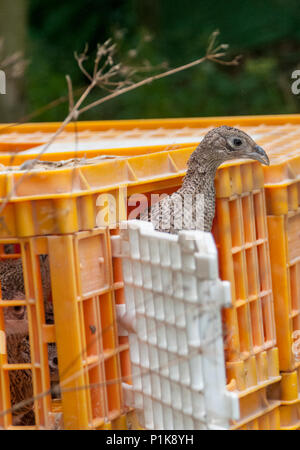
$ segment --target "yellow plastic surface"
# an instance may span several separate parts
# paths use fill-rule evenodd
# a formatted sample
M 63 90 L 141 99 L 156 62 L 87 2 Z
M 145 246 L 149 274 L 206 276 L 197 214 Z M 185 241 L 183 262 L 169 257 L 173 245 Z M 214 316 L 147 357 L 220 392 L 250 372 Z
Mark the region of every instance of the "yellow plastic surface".
M 259 414 L 254 415 L 251 419 L 243 423 L 242 425 L 232 426 L 231 430 L 281 430 L 280 423 L 280 414 L 278 405 L 275 401 L 265 408 L 264 412 Z
M 294 152 L 296 159 L 292 164 L 292 169 L 295 164 L 299 166 L 299 157 L 297 160 L 300 115 L 280 115 L 276 116 L 245 116 L 198 118 L 161 119 L 110 121 L 81 121 L 77 123 L 75 128 L 73 124 L 67 125 L 65 129 L 57 138 L 54 145 L 60 148 L 53 147 L 50 153 L 42 155 L 40 159 L 56 161 L 76 157 L 104 155 L 123 155 L 130 156 L 161 151 L 167 149 L 185 147 L 194 143 L 198 143 L 203 135 L 213 126 L 228 125 L 240 127 L 253 136 L 259 144 L 264 146 L 268 153 L 270 149 L 278 153 L 272 157 L 274 169 L 268 178 L 268 183 L 277 182 L 279 174 L 284 181 L 289 181 L 288 173 L 282 164 L 280 153 L 283 148 L 285 152 Z M 7 165 L 18 165 L 25 161 L 38 155 L 38 148 L 29 155 L 22 154 L 22 151 L 45 144 L 59 127 L 61 123 L 33 123 L 29 124 L 15 125 L 0 124 L 0 163 Z M 79 149 L 82 143 L 84 150 Z
M 228 389 L 237 392 L 240 398 L 241 418 L 234 428 L 241 428 L 244 424 L 252 422 L 259 426 L 255 418 L 264 413 L 267 386 L 280 380 L 273 300 L 269 254 L 269 248 L 263 183 L 264 181 L 262 167 L 254 162 L 241 165 L 229 166 L 219 169 L 216 179 L 217 196 L 216 203 L 216 214 L 212 230 L 217 245 L 219 258 L 219 269 L 221 278 L 231 282 L 233 308 L 224 309 L 224 336 Z
M 297 144 L 297 134 L 294 142 L 291 138 L 287 140 L 292 143 L 296 149 L 294 153 L 284 148 L 273 153 L 280 162 L 274 169 L 270 167 L 265 173 L 267 180 L 265 187 L 268 217 L 268 226 L 273 289 L 278 348 L 279 348 L 280 371 L 291 371 L 298 367 L 300 363 L 295 357 L 292 346 L 294 341 L 297 337 L 292 334 L 300 329 L 300 207 L 300 154 Z
M 281 381 L 271 386 L 268 393 L 269 397 L 273 399 L 280 399 L 281 403 L 279 410 L 280 410 L 280 429 L 285 430 L 292 430 L 300 428 L 300 367 L 291 372 L 281 372 L 282 377 Z

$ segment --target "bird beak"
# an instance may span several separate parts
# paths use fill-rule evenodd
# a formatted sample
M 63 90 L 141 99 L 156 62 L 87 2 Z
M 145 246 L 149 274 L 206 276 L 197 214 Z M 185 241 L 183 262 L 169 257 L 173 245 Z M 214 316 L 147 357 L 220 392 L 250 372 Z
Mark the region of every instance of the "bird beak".
M 255 145 L 254 150 L 256 151 L 251 152 L 251 158 L 256 160 L 265 165 L 269 166 L 270 164 L 270 162 L 268 156 L 264 150 L 263 149 L 263 148 L 257 145 Z

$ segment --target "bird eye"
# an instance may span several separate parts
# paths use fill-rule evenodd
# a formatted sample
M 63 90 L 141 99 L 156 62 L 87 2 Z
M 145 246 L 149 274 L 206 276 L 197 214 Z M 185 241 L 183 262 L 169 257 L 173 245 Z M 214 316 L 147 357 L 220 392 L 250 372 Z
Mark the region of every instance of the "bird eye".
M 14 311 L 17 312 L 21 312 L 23 309 L 23 307 L 21 306 L 14 306 Z
M 242 140 L 238 138 L 236 138 L 233 140 L 233 144 L 236 146 L 241 146 L 242 144 Z
M 53 360 L 52 359 L 54 365 L 57 366 L 58 364 L 58 358 L 56 357 L 54 357 Z
M 15 317 L 22 318 L 23 318 L 25 311 L 25 310 L 24 306 L 20 306 L 22 305 L 18 306 L 14 306 L 13 308 L 15 315 Z

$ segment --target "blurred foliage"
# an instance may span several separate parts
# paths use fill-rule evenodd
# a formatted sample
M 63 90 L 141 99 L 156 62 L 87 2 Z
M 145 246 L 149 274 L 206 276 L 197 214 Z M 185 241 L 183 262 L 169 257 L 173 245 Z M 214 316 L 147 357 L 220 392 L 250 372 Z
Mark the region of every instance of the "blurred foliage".
M 251 2 L 212 0 L 84 0 L 53 0 L 49 2 L 29 0 L 29 42 L 26 56 L 31 61 L 26 73 L 27 109 L 30 112 L 67 93 L 65 74 L 70 74 L 75 89 L 85 85 L 86 81 L 80 72 L 73 56 L 74 51 L 81 52 L 87 42 L 91 52 L 91 66 L 93 61 L 93 52 L 98 42 L 104 42 L 110 35 L 118 42 L 120 60 L 136 65 L 149 61 L 155 66 L 167 61 L 169 68 L 189 62 L 203 55 L 210 33 L 216 29 L 220 30 L 219 42 L 230 44 L 229 58 L 241 53 L 243 57 L 239 67 L 219 66 L 209 62 L 128 93 L 86 113 L 80 119 L 111 119 L 224 115 L 285 113 L 300 112 L 300 98 L 291 94 L 291 73 L 300 63 L 300 2 L 296 0 L 255 0 Z M 35 118 L 38 120 L 62 120 L 67 113 L 67 104 L 65 103 Z M 100 97 L 104 93 L 96 90 L 89 101 Z

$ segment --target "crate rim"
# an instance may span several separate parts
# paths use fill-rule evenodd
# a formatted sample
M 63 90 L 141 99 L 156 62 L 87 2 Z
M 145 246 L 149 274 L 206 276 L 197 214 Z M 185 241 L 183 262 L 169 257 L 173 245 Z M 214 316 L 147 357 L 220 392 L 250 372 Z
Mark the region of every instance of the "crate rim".
M 239 125 L 251 125 L 262 124 L 262 120 L 266 121 L 266 125 L 277 125 L 284 124 L 288 121 L 292 124 L 300 124 L 300 114 L 271 114 L 269 115 L 248 115 L 226 116 L 209 116 L 205 117 L 201 116 L 176 118 L 160 118 L 138 119 L 105 120 L 97 121 L 78 121 L 77 126 L 79 131 L 90 125 L 95 131 L 103 129 L 115 127 L 118 129 L 123 129 L 132 128 L 133 125 L 144 125 L 146 129 L 150 126 L 156 126 L 160 124 L 167 125 L 171 128 L 180 123 L 197 126 L 200 124 L 209 126 L 213 123 L 217 125 L 219 123 L 224 122 L 224 124 L 237 124 L 236 120 L 240 121 Z M 62 123 L 58 121 L 53 122 L 32 122 L 23 124 L 5 123 L 0 123 L 0 134 L 4 129 L 9 133 L 17 130 L 25 133 L 37 127 L 49 131 L 55 132 Z M 71 123 L 66 126 L 66 130 L 75 126 Z

